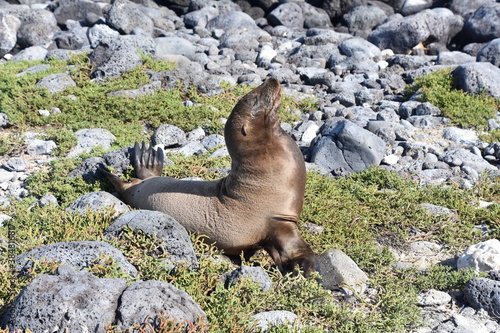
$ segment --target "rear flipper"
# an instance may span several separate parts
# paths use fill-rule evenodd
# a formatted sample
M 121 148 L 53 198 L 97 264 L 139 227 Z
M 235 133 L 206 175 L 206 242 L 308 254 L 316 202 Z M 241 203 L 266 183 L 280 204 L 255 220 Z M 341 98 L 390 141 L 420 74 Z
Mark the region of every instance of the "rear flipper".
M 109 171 L 106 166 L 102 164 L 98 164 L 97 169 L 110 181 L 117 191 L 121 194 L 127 189 L 131 186 L 136 184 L 136 183 L 141 181 L 137 179 L 132 180 L 132 182 L 128 182 L 124 181 L 120 178 L 114 174 L 110 172 Z
M 162 149 L 158 149 L 154 150 L 150 144 L 148 149 L 143 141 L 141 147 L 138 142 L 135 142 L 134 149 L 134 153 L 132 163 L 138 178 L 143 180 L 152 177 L 161 176 L 164 164 L 164 155 Z

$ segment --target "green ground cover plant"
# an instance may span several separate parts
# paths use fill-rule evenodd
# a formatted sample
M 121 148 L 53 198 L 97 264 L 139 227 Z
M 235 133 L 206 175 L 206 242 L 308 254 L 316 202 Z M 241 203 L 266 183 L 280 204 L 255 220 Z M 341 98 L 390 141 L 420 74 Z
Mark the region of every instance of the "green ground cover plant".
M 192 90 L 159 91 L 147 97 L 154 102 L 143 108 L 144 101 L 106 95 L 112 91 L 135 88 L 147 82 L 143 69 L 164 70 L 165 66 L 145 57 L 143 66 L 121 78 L 102 83 L 92 83 L 89 77 L 91 68 L 85 55 L 79 55 L 68 62 L 48 61 L 51 66 L 46 72 L 18 78 L 16 74 L 38 63 L 3 64 L 0 70 L 0 112 L 6 112 L 13 126 L 0 134 L 0 155 L 13 153 L 23 145 L 22 133 L 30 129 L 58 142 L 60 157 L 26 180 L 28 190 L 33 195 L 20 201 L 13 200 L 11 207 L 0 206 L 0 213 L 13 217 L 0 227 L 0 239 L 14 239 L 17 245 L 13 253 L 8 251 L 6 241 L 0 243 L 0 314 L 36 275 L 53 273 L 59 264 L 43 261 L 37 262 L 30 275 L 20 278 L 11 271 L 9 256 L 20 254 L 41 245 L 64 241 L 98 240 L 108 242 L 122 251 L 139 272 L 136 278 L 126 276 L 110 258 L 103 257 L 89 269 L 95 276 L 124 278 L 129 281 L 154 279 L 169 282 L 190 294 L 207 314 L 207 322 L 188 328 L 197 332 L 208 325 L 211 332 L 259 332 L 251 316 L 256 312 L 272 310 L 290 310 L 298 316 L 302 325 L 301 332 L 382 332 L 410 331 L 421 325 L 416 299 L 418 293 L 433 288 L 446 291 L 461 289 L 466 281 L 475 275 L 469 270 L 456 271 L 444 266 L 437 265 L 424 272 L 415 269 L 397 270 L 392 267 L 395 259 L 389 247 L 402 247 L 417 232 L 422 239 L 437 242 L 448 247 L 451 254 L 485 238 L 474 226 L 480 224 L 489 225 L 490 237 L 499 237 L 500 209 L 498 204 L 478 209 L 478 200 L 500 203 L 500 185 L 498 177 L 484 176 L 473 189 L 462 190 L 452 184 L 445 186 L 421 186 L 411 180 L 378 168 L 372 168 L 345 178 L 332 179 L 312 172 L 308 174 L 304 208 L 299 225 L 305 238 L 317 254 L 334 247 L 343 250 L 369 275 L 372 292 L 369 296 L 358 295 L 347 302 L 321 287 L 314 276 L 310 278 L 282 276 L 265 253 L 260 253 L 244 264 L 261 266 L 269 272 L 274 285 L 269 292 L 264 292 L 252 280 L 244 280 L 227 289 L 222 285 L 220 276 L 235 267 L 223 259 L 215 248 L 204 243 L 201 237 L 191 235 L 200 266 L 195 272 L 183 267 L 170 272 L 162 261 L 168 257 L 157 237 L 127 229 L 118 237 L 110 239 L 103 237 L 103 232 L 112 221 L 112 212 L 106 211 L 81 215 L 67 212 L 66 208 L 79 196 L 97 190 L 114 191 L 108 182 L 101 179 L 89 184 L 80 177 L 65 177 L 68 173 L 90 156 L 104 156 L 101 149 L 72 159 L 63 156 L 74 144 L 73 131 L 89 127 L 105 127 L 118 137 L 112 149 L 120 148 L 147 137 L 155 126 L 167 122 L 187 130 L 202 126 L 210 133 L 218 133 L 222 128 L 219 118 L 227 116 L 239 97 L 251 88 L 242 86 L 235 87 L 223 86 L 226 92 L 220 96 L 203 96 Z M 200 177 L 207 180 L 219 178 L 215 169 L 231 165 L 229 158 L 210 158 L 208 154 L 196 157 L 168 156 L 174 163 L 165 167 L 164 174 L 173 177 Z M 43 75 L 68 69 L 78 86 L 55 96 L 33 86 Z M 281 109 L 282 119 L 289 121 L 298 119 L 294 111 L 315 107 L 311 100 L 296 101 L 285 96 Z M 445 206 L 458 214 L 455 220 L 429 215 L 419 204 L 424 202 Z M 58 200 L 60 206 L 39 207 L 35 199 L 51 192 Z M 165 332 L 184 332 L 183 328 L 164 315 L 161 320 Z M 309 234 L 303 227 L 306 222 L 323 226 L 324 232 L 318 235 Z M 38 113 L 38 109 L 49 109 L 58 106 L 63 113 L 43 118 Z M 300 328 L 296 327 L 273 327 L 269 332 L 296 332 Z M 188 98 L 198 106 L 187 109 L 181 102 Z M 138 323 L 137 330 L 145 330 L 146 324 Z M 58 102 L 62 98 L 67 105 Z
M 416 78 L 413 84 L 406 88 L 406 94 L 407 98 L 411 97 L 414 93 L 420 90 L 421 94 L 420 100 L 423 102 L 429 102 L 441 109 L 443 116 L 450 118 L 453 123 L 464 128 L 475 128 L 479 130 L 486 130 L 488 127 L 488 119 L 495 118 L 500 105 L 500 101 L 484 93 L 478 94 L 470 94 L 458 89 L 456 80 L 451 73 L 452 69 L 447 68 L 438 70 Z M 490 138 L 486 135 L 485 138 Z M 498 136 L 497 133 L 494 137 Z

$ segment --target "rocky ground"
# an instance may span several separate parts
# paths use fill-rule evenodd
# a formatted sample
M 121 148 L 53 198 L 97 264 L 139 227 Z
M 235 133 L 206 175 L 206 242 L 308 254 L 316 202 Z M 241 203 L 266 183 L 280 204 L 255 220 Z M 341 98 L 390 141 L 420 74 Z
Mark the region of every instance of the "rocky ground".
M 176 61 L 178 69 L 164 72 L 149 72 L 151 83 L 138 89 L 114 92 L 120 95 L 132 97 L 173 86 L 179 81 L 186 86 L 194 85 L 201 93 L 215 95 L 221 92 L 220 79 L 235 84 L 259 84 L 267 77 L 275 77 L 282 82 L 285 93 L 298 98 L 312 97 L 318 101 L 319 108 L 301 116 L 302 120 L 293 126 L 283 125 L 302 149 L 308 168 L 334 176 L 342 176 L 376 165 L 414 178 L 423 184 L 444 184 L 454 181 L 464 188 L 471 187 L 483 172 L 498 172 L 500 143 L 484 144 L 476 130 L 454 127 L 435 105 L 418 101 L 418 93 L 407 102 L 401 94 L 417 76 L 450 66 L 461 90 L 476 94 L 481 91 L 500 99 L 500 3 L 492 1 L 308 1 L 179 1 L 117 0 L 111 3 L 103 1 L 0 1 L 0 55 L 5 61 L 38 60 L 52 57 L 67 59 L 72 53 L 89 52 L 94 69 L 92 75 L 97 82 L 121 75 L 142 63 L 141 52 L 159 59 Z M 500 332 L 500 326 L 493 318 L 499 314 L 499 280 L 493 272 L 490 279 L 472 279 L 461 294 L 451 294 L 431 290 L 421 295 L 420 302 L 428 325 L 418 332 Z M 27 151 L 15 157 L 0 157 L 0 204 L 8 205 L 10 197 L 21 198 L 31 195 L 23 187 L 23 180 L 45 164 L 55 146 L 53 142 L 40 140 L 27 135 Z M 158 146 L 190 155 L 204 152 L 223 143 L 223 137 L 214 134 L 207 137 L 202 129 L 187 134 L 168 124 L 156 129 L 152 140 Z M 430 263 L 452 260 L 438 244 L 415 241 L 406 253 L 397 253 L 401 265 L 415 265 L 423 269 Z M 459 267 L 473 267 L 483 271 L 499 269 L 499 245 L 493 240 L 476 246 L 458 263 Z M 105 146 L 114 139 L 111 133 L 97 128 L 76 132 L 80 144 L 69 154 L 73 156 L 96 144 Z M 36 84 L 56 93 L 76 84 L 68 74 L 52 74 Z M 123 169 L 126 152 L 103 159 L 117 169 Z M 148 286 L 125 287 L 120 284 L 110 293 L 116 298 Z M 91 276 L 73 277 L 94 289 L 97 282 Z M 442 207 L 428 206 L 429 212 L 454 215 Z M 500 128 L 500 119 L 495 117 L 488 121 L 490 130 Z M 0 127 L 10 126 L 8 115 L 0 114 Z M 77 274 L 62 269 L 54 279 Z M 194 304 L 185 313 L 199 313 L 200 309 Z M 42 65 L 28 69 L 25 74 L 44 69 Z M 61 110 L 40 110 L 41 116 Z M 100 246 L 92 244 L 92 251 L 103 251 Z M 89 162 L 90 171 L 101 160 Z M 76 252 L 82 252 L 82 244 L 75 244 Z M 213 154 L 227 154 L 223 147 Z M 89 174 L 85 165 L 81 174 Z M 182 301 L 190 296 L 180 295 Z M 87 203 L 96 200 L 85 198 Z

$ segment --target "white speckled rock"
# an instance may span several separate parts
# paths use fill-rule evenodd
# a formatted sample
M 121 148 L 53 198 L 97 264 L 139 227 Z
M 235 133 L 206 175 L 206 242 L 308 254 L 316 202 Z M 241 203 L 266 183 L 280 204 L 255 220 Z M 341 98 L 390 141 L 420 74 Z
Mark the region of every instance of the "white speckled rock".
M 496 239 L 491 239 L 471 246 L 458 258 L 457 265 L 457 269 L 468 268 L 473 268 L 477 272 L 486 272 L 500 269 L 500 241 Z

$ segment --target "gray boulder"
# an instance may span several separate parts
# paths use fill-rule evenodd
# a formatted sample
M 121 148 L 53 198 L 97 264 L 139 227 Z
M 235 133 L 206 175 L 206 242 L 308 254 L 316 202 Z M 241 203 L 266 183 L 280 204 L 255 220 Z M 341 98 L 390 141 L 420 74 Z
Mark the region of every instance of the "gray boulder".
M 480 62 L 476 63 L 469 63 L 458 66 L 452 73 L 452 74 L 457 80 L 458 87 L 466 92 L 476 94 L 483 92 L 483 91 L 496 98 L 500 98 L 500 80 L 497 79 L 500 77 L 500 68 L 493 65 L 493 64 L 486 62 Z
M 403 5 L 400 10 L 401 14 L 405 16 L 411 15 L 419 12 L 423 10 L 424 9 L 429 8 L 432 6 L 433 2 L 432 0 L 408 0 L 404 1 Z
M 112 210 L 115 212 L 114 215 L 120 215 L 121 213 L 129 211 L 129 208 L 121 201 L 111 194 L 107 192 L 101 191 L 96 192 L 88 193 L 82 196 L 75 200 L 67 209 L 67 211 L 76 213 L 85 214 L 86 211 L 92 211 L 97 212 L 101 210 Z
M 107 24 L 116 29 L 123 34 L 130 34 L 135 29 L 141 29 L 149 35 L 153 32 L 154 25 L 152 19 L 145 13 L 139 9 L 137 5 L 127 0 L 114 0 L 111 7 L 108 12 L 106 18 Z
M 81 129 L 74 133 L 77 138 L 77 144 L 75 148 L 68 153 L 68 157 L 73 157 L 78 155 L 84 152 L 88 153 L 95 147 L 100 146 L 105 150 L 110 148 L 112 143 L 116 138 L 112 133 L 105 129 L 97 128 L 90 129 Z
M 463 29 L 463 33 L 464 43 L 472 43 L 487 42 L 500 37 L 500 3 L 490 2 L 489 3 L 481 6 L 466 20 Z
M 154 145 L 162 145 L 166 148 L 178 147 L 187 144 L 187 138 L 185 132 L 179 128 L 175 126 L 167 124 L 165 124 L 158 127 L 153 134 L 151 140 Z
M 192 43 L 185 39 L 180 37 L 160 37 L 155 39 L 156 46 L 155 53 L 156 57 L 162 58 L 168 55 L 182 55 L 192 60 L 196 51 L 196 47 Z
M 57 269 L 56 275 L 50 275 L 42 274 L 35 277 L 21 292 L 14 302 L 12 309 L 3 317 L 3 324 L 8 326 L 11 331 L 18 331 L 30 330 L 34 332 L 62 332 L 66 331 L 75 332 L 106 332 L 106 326 L 114 322 L 119 298 L 126 286 L 126 280 L 116 278 L 112 279 L 108 278 L 100 279 L 85 271 L 78 272 L 67 266 L 62 266 Z
M 179 264 L 184 263 L 195 269 L 199 265 L 189 236 L 185 228 L 176 221 L 170 216 L 164 213 L 156 211 L 140 210 L 135 210 L 123 214 L 119 217 L 105 230 L 104 234 L 108 236 L 118 236 L 126 225 L 135 230 L 140 230 L 149 235 L 154 235 L 163 241 L 163 246 L 169 255 L 167 264 Z
M 343 120 L 338 122 L 332 130 L 326 133 L 322 130 L 322 136 L 318 136 L 311 144 L 311 162 L 319 165 L 331 172 L 338 175 L 354 172 L 359 172 L 373 165 L 379 165 L 385 154 L 385 142 L 379 137 L 347 120 Z
M 7 160 L 7 162 L 2 166 L 8 171 L 23 172 L 27 170 L 29 167 L 29 161 L 22 157 L 12 157 Z
M 137 270 L 128 261 L 119 250 L 107 243 L 100 241 L 72 241 L 56 243 L 40 246 L 30 251 L 17 256 L 14 259 L 16 266 L 15 270 L 23 275 L 27 275 L 30 269 L 34 268 L 34 260 L 40 260 L 44 259 L 49 261 L 54 260 L 55 262 L 70 266 L 75 269 L 82 270 L 98 263 L 98 258 L 103 255 L 109 256 L 122 267 L 123 271 L 132 276 L 137 276 Z
M 103 177 L 98 169 L 98 165 L 104 164 L 104 159 L 100 157 L 90 157 L 84 161 L 76 168 L 67 174 L 67 177 L 76 177 L 80 176 L 87 182 L 93 182 L 97 179 L 102 179 Z
M 129 328 L 134 324 L 146 321 L 150 324 L 152 328 L 158 330 L 158 313 L 163 312 L 170 317 L 179 321 L 185 321 L 194 323 L 205 320 L 206 315 L 202 310 L 187 293 L 166 282 L 150 280 L 151 281 L 137 281 L 128 286 L 120 297 L 120 303 L 117 310 L 117 329 L 121 331 Z
M 191 11 L 185 15 L 183 19 L 186 26 L 189 27 L 205 27 L 209 21 L 219 15 L 218 9 L 212 6 L 206 6 L 197 10 Z
M 339 50 L 345 55 L 349 57 L 353 56 L 357 52 L 361 52 L 365 54 L 369 58 L 378 61 L 381 59 L 381 50 L 376 46 L 362 38 L 354 37 L 355 38 L 348 39 L 342 42 L 339 46 Z
M 2 57 L 9 52 L 14 48 L 17 42 L 17 32 L 21 25 L 21 21 L 16 17 L 12 15 L 8 14 L 3 11 L 0 11 L 0 57 Z
M 76 86 L 75 81 L 71 77 L 71 76 L 65 73 L 55 73 L 45 77 L 35 84 L 35 86 L 47 88 L 50 92 L 52 94 L 58 93 L 63 91 L 67 88 Z
M 41 46 L 31 46 L 22 50 L 18 53 L 13 56 L 11 60 L 15 62 L 22 61 L 44 60 L 45 59 L 48 52 L 47 49 Z
M 326 11 L 330 18 L 332 22 L 335 22 L 342 17 L 342 15 L 348 12 L 352 9 L 358 6 L 366 5 L 367 1 L 365 0 L 309 0 L 308 2 L 317 7 L 321 8 Z
M 468 268 L 473 268 L 475 272 L 485 272 L 496 271 L 500 269 L 500 241 L 496 239 L 491 239 L 469 246 L 463 254 L 457 260 L 457 269 Z
M 27 151 L 28 155 L 50 155 L 57 146 L 53 140 L 47 140 L 34 139 L 28 144 Z
M 240 279 L 245 278 L 249 278 L 253 280 L 258 283 L 261 287 L 263 291 L 269 291 L 272 286 L 272 282 L 269 276 L 262 267 L 252 267 L 244 265 L 238 268 L 231 272 L 227 273 L 222 277 L 222 281 L 227 288 L 236 284 Z
M 332 25 L 330 18 L 326 12 L 326 11 L 320 8 L 313 6 L 306 2 L 297 2 L 297 4 L 301 8 L 304 19 L 304 28 L 308 29 L 316 27 L 331 27 Z
M 429 40 L 434 40 L 440 43 L 446 44 L 454 35 L 450 33 L 454 22 L 457 18 L 448 10 L 444 9 L 449 15 L 443 15 L 443 13 L 435 10 L 427 9 L 416 14 L 408 16 L 403 18 L 390 20 L 374 29 L 372 33 L 368 36 L 368 41 L 376 45 L 381 49 L 391 49 L 396 53 L 406 53 L 420 43 L 426 42 Z M 456 34 L 459 31 L 452 31 Z
M 304 25 L 304 18 L 301 9 L 299 5 L 293 2 L 287 2 L 281 4 L 272 11 L 267 17 L 268 23 L 274 26 L 282 25 L 291 28 L 302 28 Z
M 97 24 L 88 29 L 88 37 L 91 48 L 95 48 L 100 44 L 101 40 L 108 38 L 119 38 L 120 35 L 119 32 L 111 28 L 107 25 L 103 24 Z
M 477 55 L 477 61 L 480 62 L 489 62 L 495 66 L 500 67 L 500 38 L 496 38 L 490 42 L 485 46 L 481 49 Z
M 17 42 L 23 49 L 32 46 L 40 46 L 47 48 L 53 40 L 54 34 L 59 30 L 56 19 L 53 13 L 47 10 L 41 9 L 27 9 L 21 6 L 17 7 L 12 6 L 7 9 L 13 15 L 17 16 L 21 22 L 21 26 L 17 32 Z
M 223 13 L 210 20 L 207 24 L 205 28 L 211 31 L 216 29 L 220 29 L 227 32 L 234 29 L 254 30 L 258 29 L 254 19 L 247 14 L 240 11 L 230 11 L 232 12 Z
M 475 58 L 472 56 L 463 52 L 458 51 L 454 51 L 448 52 L 449 51 L 445 51 L 443 52 L 439 52 L 438 57 L 436 63 L 438 65 L 459 65 L 475 61 Z
M 465 18 L 466 19 L 471 15 L 480 7 L 483 5 L 491 4 L 491 0 L 451 0 L 449 3 L 449 9 Z
M 77 27 L 69 30 L 63 31 L 58 32 L 54 37 L 54 41 L 56 42 L 58 48 L 63 49 L 75 50 L 79 50 L 87 48 L 88 49 L 90 45 L 88 37 L 88 28 L 84 27 Z
M 340 289 L 349 295 L 353 295 L 352 290 L 358 293 L 363 293 L 366 288 L 366 284 L 368 281 L 368 276 L 358 267 L 356 263 L 341 250 L 331 249 L 318 256 L 319 270 L 321 277 L 321 282 L 324 287 L 331 290 Z
M 482 309 L 488 312 L 489 316 L 496 317 L 500 314 L 500 281 L 495 281 L 490 279 L 477 277 L 470 280 L 466 283 L 464 290 L 464 296 L 467 301 L 474 309 L 478 310 Z
M 357 35 L 367 36 L 372 29 L 377 26 L 383 23 L 387 16 L 385 12 L 380 8 L 376 6 L 368 4 L 363 6 L 357 6 L 347 13 L 343 15 L 343 23 L 349 28 L 349 32 L 353 33 Z
M 99 17 L 103 16 L 103 11 L 101 6 L 97 3 L 92 1 L 84 0 L 68 0 L 59 2 L 53 13 L 57 21 L 57 25 L 64 26 L 68 20 L 81 21 L 85 21 L 89 14 L 91 13 Z

